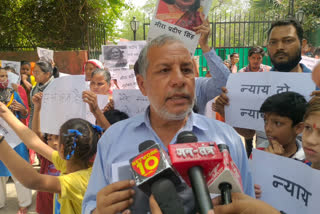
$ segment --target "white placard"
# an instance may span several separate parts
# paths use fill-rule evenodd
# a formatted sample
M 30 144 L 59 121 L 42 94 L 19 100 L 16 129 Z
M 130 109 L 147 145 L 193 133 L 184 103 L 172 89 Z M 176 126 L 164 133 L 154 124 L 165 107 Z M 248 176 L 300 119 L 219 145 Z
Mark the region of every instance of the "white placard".
M 129 89 L 131 90 L 114 90 L 113 93 L 113 97 L 115 109 L 124 112 L 130 117 L 131 117 L 144 112 L 149 105 L 149 101 L 147 97 L 142 95 L 143 94 L 139 91 L 141 90 L 133 89 Z
M 299 93 L 309 100 L 311 92 L 315 90 L 315 85 L 311 78 L 311 73 L 296 73 L 274 72 L 246 72 L 240 73 L 230 74 L 227 85 L 230 106 L 225 106 L 225 115 L 226 123 L 234 127 L 246 128 L 260 131 L 264 131 L 263 114 L 259 112 L 262 103 L 270 96 L 281 92 L 292 91 Z
M 1 117 L 0 120 L 0 134 L 4 136 L 9 145 L 13 148 L 20 144 L 22 141 L 11 128 Z
M 311 57 L 303 56 L 302 55 L 302 60 L 299 62 L 301 63 L 305 65 L 305 66 L 311 70 L 313 70 L 313 69 L 317 64 L 318 63 L 320 62 L 320 59 L 316 59 Z
M 112 70 L 111 75 L 113 80 L 116 81 L 117 85 L 118 87 L 119 85 L 119 89 L 138 89 L 138 85 L 136 81 L 136 77 L 134 73 L 134 70 L 126 68 L 117 68 Z
M 184 8 L 178 4 L 172 3 L 165 3 L 169 1 L 161 0 L 158 0 L 157 7 L 153 18 L 150 25 L 148 36 L 149 41 L 163 34 L 173 35 L 183 41 L 185 45 L 193 56 L 199 40 L 200 34 L 197 35 L 193 29 L 193 27 L 201 25 L 200 13 L 203 12 L 206 17 L 210 9 L 211 3 L 212 5 L 212 0 L 195 0 L 193 4 Z M 178 2 L 176 1 L 171 1 L 169 2 Z
M 20 80 L 20 75 L 21 63 L 17 61 L 13 61 L 1 60 L 0 63 L 0 67 L 4 67 L 2 68 L 9 67 L 14 68 L 15 72 L 15 74 L 19 76 L 19 82 Z
M 110 96 L 106 95 L 97 94 L 97 98 L 98 106 L 100 110 L 103 110 L 106 105 L 107 105 L 109 101 L 109 97 Z M 88 103 L 86 106 L 87 110 L 86 115 L 86 120 L 93 124 L 95 124 L 96 120 L 95 116 L 91 113 L 90 108 Z
M 319 201 L 320 195 L 320 187 L 319 183 L 320 177 L 320 170 L 316 170 L 301 162 L 296 160 L 276 155 L 258 150 L 253 150 L 253 157 L 252 161 L 253 171 L 252 169 L 254 183 L 260 185 L 262 190 L 261 199 L 262 200 L 271 205 L 277 209 L 289 214 L 294 213 L 318 213 L 320 209 L 320 205 Z
M 53 61 L 54 51 L 52 50 L 43 48 L 37 47 L 37 53 L 40 60 L 44 60 L 49 62 L 53 62 L 54 60 Z
M 42 103 L 40 115 L 41 125 L 41 131 L 44 133 L 48 133 L 52 134 L 59 135 L 59 130 L 62 124 L 68 120 L 74 118 L 81 118 L 86 120 L 86 103 L 83 102 L 82 97 L 82 93 L 86 88 L 85 78 L 84 75 L 71 75 L 54 79 L 46 88 L 43 93 Z
M 133 41 L 129 42 L 119 42 L 118 45 L 102 45 L 102 56 L 104 64 L 108 69 L 111 75 L 112 80 L 116 80 L 118 85 L 120 89 L 138 89 L 134 73 L 133 67 L 139 56 L 141 49 L 146 45 L 146 41 Z
M 20 84 L 20 79 L 19 75 L 15 74 L 11 72 L 8 72 L 8 80 L 9 82 L 8 87 L 13 88 L 12 85 L 13 84 Z

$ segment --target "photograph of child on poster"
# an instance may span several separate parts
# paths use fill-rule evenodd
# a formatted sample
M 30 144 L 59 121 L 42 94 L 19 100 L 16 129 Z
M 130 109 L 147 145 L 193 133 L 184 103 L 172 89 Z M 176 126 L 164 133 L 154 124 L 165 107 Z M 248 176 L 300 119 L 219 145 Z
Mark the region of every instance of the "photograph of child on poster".
M 158 19 L 181 27 L 190 30 L 194 31 L 193 28 L 202 24 L 202 22 L 200 18 L 200 13 L 201 13 L 203 9 L 201 5 L 200 4 L 200 0 L 159 0 L 158 11 L 157 9 L 156 18 Z

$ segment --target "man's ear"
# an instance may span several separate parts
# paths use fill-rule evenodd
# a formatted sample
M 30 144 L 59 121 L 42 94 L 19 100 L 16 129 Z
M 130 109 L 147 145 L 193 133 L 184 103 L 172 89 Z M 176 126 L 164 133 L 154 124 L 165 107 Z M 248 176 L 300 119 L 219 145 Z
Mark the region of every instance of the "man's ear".
M 295 125 L 295 132 L 297 135 L 301 134 L 304 128 L 304 124 L 305 123 L 301 122 Z
M 136 76 L 136 80 L 140 90 L 143 95 L 146 96 L 145 81 L 144 77 L 140 74 L 137 74 Z

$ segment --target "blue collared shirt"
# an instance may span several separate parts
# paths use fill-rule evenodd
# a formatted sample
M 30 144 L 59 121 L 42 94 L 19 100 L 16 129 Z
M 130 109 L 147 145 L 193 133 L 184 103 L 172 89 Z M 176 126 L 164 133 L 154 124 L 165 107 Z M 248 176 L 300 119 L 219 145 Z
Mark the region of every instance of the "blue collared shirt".
M 96 207 L 96 195 L 100 190 L 111 183 L 116 182 L 112 180 L 112 164 L 127 161 L 138 154 L 138 147 L 140 143 L 148 140 L 152 140 L 159 144 L 165 151 L 169 151 L 167 149 L 151 126 L 149 116 L 149 108 L 145 114 L 141 114 L 123 121 L 118 122 L 110 127 L 99 140 L 97 152 L 93 167 L 92 173 L 82 205 L 82 213 L 87 214 L 91 213 Z M 174 144 L 179 133 L 186 130 L 191 131 L 197 136 L 199 142 L 206 142 L 210 141 L 219 144 L 228 144 L 230 151 L 230 155 L 241 173 L 242 180 L 245 193 L 254 197 L 253 183 L 250 171 L 248 167 L 247 156 L 240 138 L 233 128 L 226 124 L 192 112 L 189 116 L 188 120 L 185 125 L 176 135 L 169 144 Z M 132 213 L 147 213 L 149 209 L 148 199 L 140 190 L 136 190 L 136 192 L 133 206 L 130 207 Z M 178 190 L 179 194 L 183 199 L 187 213 L 193 213 L 194 205 L 194 201 L 191 188 L 187 188 L 185 183 L 183 183 L 184 187 Z M 129 175 L 127 179 L 132 179 Z
M 230 73 L 229 69 L 224 65 L 222 59 L 218 56 L 217 55 L 214 49 L 213 48 L 210 52 L 204 53 L 204 55 L 207 61 L 208 67 L 209 65 L 209 71 L 212 77 L 208 78 L 202 77 L 196 78 L 195 83 L 196 87 L 196 97 L 197 101 L 196 104 L 198 108 L 199 112 L 197 113 L 204 115 L 205 113 L 205 109 L 207 102 L 211 100 L 217 96 L 221 94 L 221 87 L 226 86 L 226 83 Z

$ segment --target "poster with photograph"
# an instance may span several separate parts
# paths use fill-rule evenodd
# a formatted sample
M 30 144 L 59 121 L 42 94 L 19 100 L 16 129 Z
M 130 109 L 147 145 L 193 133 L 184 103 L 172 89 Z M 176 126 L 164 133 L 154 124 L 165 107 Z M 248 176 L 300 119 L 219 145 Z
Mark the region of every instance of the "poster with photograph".
M 193 57 L 200 35 L 196 35 L 194 28 L 202 24 L 200 16 L 203 12 L 206 18 L 213 0 L 158 0 L 157 8 L 156 8 L 154 16 L 149 29 L 148 40 L 151 40 L 156 37 L 160 35 L 165 34 L 172 35 L 177 37 L 184 42 Z
M 141 49 L 146 45 L 146 41 L 132 41 L 128 42 L 119 42 L 118 45 L 102 45 L 102 57 L 105 67 L 107 67 L 111 75 L 112 85 L 117 86 L 113 89 L 136 89 L 138 88 L 135 77 L 133 67 L 139 56 Z
M 124 67 L 128 67 L 127 52 L 127 46 L 125 45 L 110 45 L 106 46 L 103 46 L 103 53 L 105 66 L 109 68 L 109 69 L 114 68 Z
M 14 61 L 0 60 L 0 67 L 4 68 L 6 67 L 10 67 L 14 69 L 13 73 L 19 76 L 20 78 L 20 73 L 21 63 L 18 61 Z
M 44 60 L 49 62 L 53 62 L 54 61 L 53 59 L 54 51 L 52 50 L 43 48 L 37 47 L 37 53 L 40 60 Z

